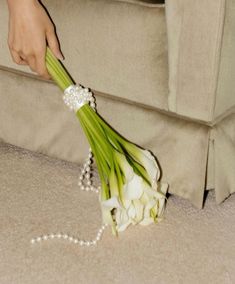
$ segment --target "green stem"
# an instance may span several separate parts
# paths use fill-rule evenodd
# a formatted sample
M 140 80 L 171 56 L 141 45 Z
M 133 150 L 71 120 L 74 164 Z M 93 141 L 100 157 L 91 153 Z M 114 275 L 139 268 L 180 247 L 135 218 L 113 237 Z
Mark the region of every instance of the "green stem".
M 88 127 L 90 132 L 94 135 L 96 139 L 96 143 L 98 143 L 100 144 L 100 148 L 108 164 L 110 165 L 111 154 L 112 150 L 111 146 L 107 143 L 105 138 L 102 133 L 100 133 L 96 130 L 91 122 L 87 117 L 85 113 L 80 112 L 80 111 L 82 108 L 76 113 L 79 113 L 85 122 L 87 126 Z
M 105 158 L 101 156 L 98 149 L 97 148 L 97 143 L 93 140 L 92 136 L 89 131 L 90 129 L 89 130 L 83 120 L 78 111 L 77 115 L 88 140 L 94 154 L 96 161 L 96 163 L 99 159 L 100 161 L 101 166 L 104 171 L 107 177 L 108 175 L 109 177 L 109 172 L 110 172 L 109 168 L 106 162 L 105 163 Z
M 67 72 L 57 58 L 53 55 L 52 51 L 48 48 L 47 47 L 46 58 L 46 64 L 48 71 L 51 75 L 54 80 L 56 81 L 59 86 L 63 91 L 69 86 L 73 84 L 73 81 Z
M 86 114 L 90 116 L 91 120 L 93 118 L 94 123 L 96 123 L 97 127 L 101 128 L 102 130 L 105 134 L 112 144 L 119 152 L 123 153 L 123 150 L 113 133 L 115 131 L 110 131 L 110 127 L 103 121 L 93 109 L 89 108 L 86 109 Z M 106 126 L 104 130 L 104 125 Z M 102 121 L 102 126 L 101 123 L 101 119 Z

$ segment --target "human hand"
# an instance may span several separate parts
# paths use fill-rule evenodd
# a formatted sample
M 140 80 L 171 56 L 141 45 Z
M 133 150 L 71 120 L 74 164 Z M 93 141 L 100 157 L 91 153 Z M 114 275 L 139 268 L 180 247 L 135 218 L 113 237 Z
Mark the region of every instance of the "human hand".
M 46 67 L 45 58 L 47 45 L 48 45 L 56 57 L 62 60 L 63 56 L 60 50 L 59 43 L 56 35 L 54 26 L 47 13 L 38 0 L 7 0 L 9 9 L 9 23 L 8 44 L 11 55 L 14 62 L 20 65 L 29 65 L 32 71 L 36 72 L 45 79 L 49 79 L 50 77 Z

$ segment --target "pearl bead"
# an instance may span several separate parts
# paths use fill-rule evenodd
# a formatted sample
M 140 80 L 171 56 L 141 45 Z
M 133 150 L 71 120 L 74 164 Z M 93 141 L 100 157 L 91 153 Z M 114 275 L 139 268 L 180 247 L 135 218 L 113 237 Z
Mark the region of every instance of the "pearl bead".
M 39 242 L 43 240 L 58 238 L 58 239 L 62 238 L 71 242 L 75 244 L 79 244 L 80 246 L 84 246 L 84 245 L 88 247 L 94 245 L 96 245 L 99 240 L 100 240 L 103 233 L 103 232 L 108 225 L 107 224 L 103 224 L 98 231 L 96 236 L 94 240 L 90 241 L 86 240 L 80 240 L 80 238 L 75 238 L 64 233 L 55 233 L 57 234 L 52 233 L 47 235 L 39 236 L 36 238 L 31 239 L 31 243 L 34 244 L 35 242 Z M 91 147 L 90 146 L 88 157 L 81 170 L 81 174 L 78 181 L 78 185 L 81 190 L 91 191 L 97 193 L 101 192 L 101 186 L 100 184 L 97 188 L 92 185 L 93 184 L 92 179 L 92 167 L 90 166 L 92 163 L 92 159 L 93 155 Z M 86 178 L 86 181 L 83 180 Z

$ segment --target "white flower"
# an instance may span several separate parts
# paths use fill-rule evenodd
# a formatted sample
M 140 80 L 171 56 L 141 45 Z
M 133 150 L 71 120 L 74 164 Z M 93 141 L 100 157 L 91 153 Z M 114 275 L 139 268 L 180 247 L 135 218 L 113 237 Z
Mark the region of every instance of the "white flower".
M 150 151 L 146 150 L 144 150 L 135 145 L 131 143 L 126 143 L 125 146 L 128 151 L 135 159 L 138 162 L 144 167 L 146 171 L 149 176 L 151 184 L 152 184 L 159 180 L 160 176 L 160 169 L 157 163 L 155 158 L 151 153 Z
M 114 192 L 117 194 L 112 194 L 111 198 L 102 202 L 102 206 L 109 210 L 114 210 L 114 216 L 116 223 L 116 230 L 119 232 L 123 231 L 131 224 L 135 225 L 136 224 L 147 225 L 151 223 L 159 221 L 164 209 L 165 197 L 168 185 L 154 182 L 152 182 L 151 186 L 140 176 L 136 174 L 126 159 L 124 155 L 117 153 L 116 157 L 120 166 L 120 168 L 123 173 L 125 178 L 125 182 L 122 187 L 122 201 L 117 193 L 117 180 L 110 182 L 110 193 Z M 146 156 L 142 156 L 144 162 L 149 171 L 149 175 L 155 176 L 159 172 L 154 161 L 148 153 L 143 151 Z M 112 190 L 112 185 L 116 190 Z

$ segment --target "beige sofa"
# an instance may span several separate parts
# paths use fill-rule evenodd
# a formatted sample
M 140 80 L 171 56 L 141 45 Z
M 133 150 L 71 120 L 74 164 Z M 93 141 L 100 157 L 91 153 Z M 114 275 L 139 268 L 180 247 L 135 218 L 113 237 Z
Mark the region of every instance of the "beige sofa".
M 152 150 L 158 159 L 162 170 L 162 181 L 170 183 L 169 192 L 188 199 L 198 208 L 202 207 L 205 189 L 215 189 L 218 204 L 235 191 L 235 47 L 235 0 L 205 0 L 201 1 L 185 0 L 169 0 L 164 4 L 159 4 L 160 1 L 110 0 L 98 0 L 60 1 L 60 7 L 55 0 L 43 1 L 55 22 L 65 58 L 64 63 L 76 81 L 94 90 L 97 98 L 99 113 L 124 136 L 144 147 Z M 81 163 L 87 155 L 88 144 L 76 118 L 63 103 L 61 92 L 53 82 L 40 79 L 27 68 L 15 65 L 11 60 L 7 45 L 7 19 L 8 15 L 5 0 L 0 0 L 0 32 L 1 36 L 0 69 L 0 139 L 14 145 L 72 162 Z

